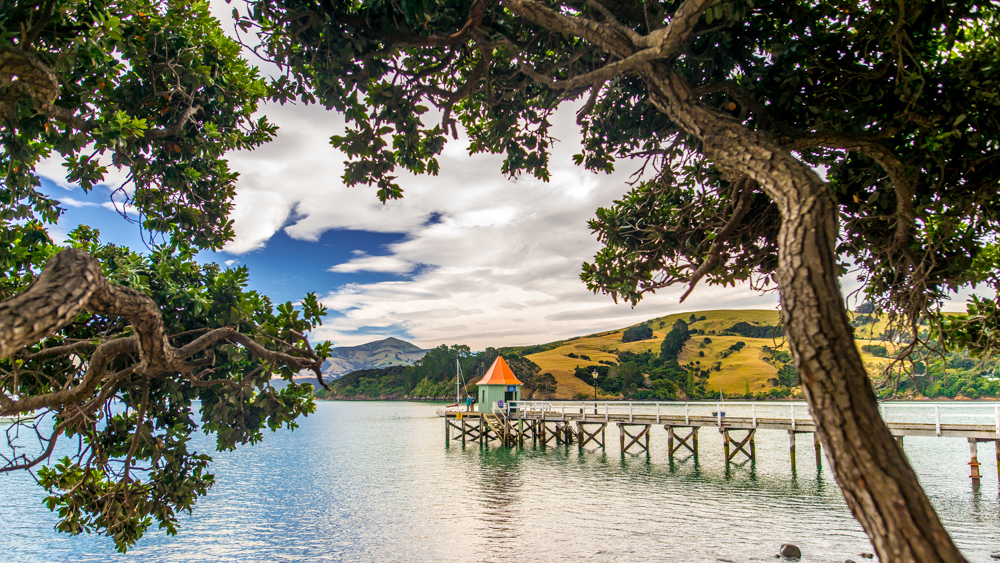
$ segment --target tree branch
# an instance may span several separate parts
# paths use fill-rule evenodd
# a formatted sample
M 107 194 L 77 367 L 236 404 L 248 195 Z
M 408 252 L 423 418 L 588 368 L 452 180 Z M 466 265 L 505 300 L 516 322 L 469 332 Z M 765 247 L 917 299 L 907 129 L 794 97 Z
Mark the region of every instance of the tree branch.
M 656 60 L 674 58 L 680 54 L 684 42 L 697 24 L 702 14 L 714 0 L 687 0 L 676 11 L 667 26 L 644 36 L 633 33 L 625 35 L 619 25 L 599 24 L 587 19 L 561 15 L 545 7 L 531 6 L 533 13 L 542 14 L 536 23 L 543 21 L 553 21 L 561 24 L 561 30 L 578 35 L 589 40 L 592 36 L 597 40 L 596 45 L 611 50 L 609 39 L 612 33 L 629 38 L 629 43 L 647 48 L 633 53 L 633 48 L 614 44 L 620 51 L 613 51 L 617 55 L 625 57 L 594 71 L 565 80 L 555 81 L 526 69 L 524 63 L 520 67 L 530 76 L 554 89 L 570 90 L 605 81 L 615 76 L 636 71 L 646 63 Z M 515 2 L 505 2 L 505 4 L 532 5 L 536 3 L 526 0 Z M 593 26 L 604 26 L 601 34 L 593 33 Z M 602 12 L 611 17 L 609 12 L 602 6 Z
M 737 180 L 737 201 L 730 218 L 716 236 L 712 243 L 706 258 L 698 268 L 690 275 L 687 288 L 680 298 L 680 302 L 684 301 L 694 289 L 696 285 L 716 264 L 720 258 L 722 246 L 733 232 L 742 224 L 743 220 L 750 208 L 750 197 L 752 193 L 752 186 L 746 185 L 752 181 L 744 175 Z
M 84 377 L 78 384 L 63 390 L 16 400 L 0 393 L 0 414 L 10 414 L 44 408 L 52 408 L 81 401 L 99 386 L 110 362 L 121 355 L 138 353 L 140 362 L 128 370 L 147 376 L 154 376 L 167 372 L 186 372 L 193 368 L 186 359 L 220 341 L 227 340 L 241 344 L 259 358 L 277 364 L 283 364 L 298 369 L 311 369 L 321 378 L 321 362 L 314 352 L 294 349 L 303 356 L 270 350 L 231 328 L 215 329 L 179 349 L 169 345 L 159 307 L 151 298 L 135 290 L 109 283 L 103 276 L 98 262 L 84 251 L 70 248 L 58 253 L 25 291 L 0 303 L 0 357 L 5 357 L 27 345 L 38 341 L 65 326 L 83 311 L 125 317 L 136 335 L 107 341 L 95 349 Z
M 850 135 L 824 132 L 807 134 L 796 137 L 783 144 L 790 150 L 801 150 L 820 146 L 828 148 L 860 152 L 870 157 L 888 173 L 890 182 L 896 194 L 896 215 L 897 219 L 895 241 L 902 249 L 910 239 L 915 228 L 916 214 L 913 208 L 913 200 L 916 188 L 913 178 L 907 173 L 904 165 L 893 152 L 880 142 L 862 137 Z

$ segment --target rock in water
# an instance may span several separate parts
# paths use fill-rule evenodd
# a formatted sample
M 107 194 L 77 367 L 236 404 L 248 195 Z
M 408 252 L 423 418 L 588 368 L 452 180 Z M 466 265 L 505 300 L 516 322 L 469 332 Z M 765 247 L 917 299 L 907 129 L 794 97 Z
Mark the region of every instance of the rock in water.
M 800 549 L 796 546 L 792 544 L 783 544 L 779 551 L 779 555 L 783 557 L 790 558 L 801 558 L 801 553 Z
M 991 558 L 996 559 L 1000 559 L 1000 551 L 993 551 L 990 556 Z

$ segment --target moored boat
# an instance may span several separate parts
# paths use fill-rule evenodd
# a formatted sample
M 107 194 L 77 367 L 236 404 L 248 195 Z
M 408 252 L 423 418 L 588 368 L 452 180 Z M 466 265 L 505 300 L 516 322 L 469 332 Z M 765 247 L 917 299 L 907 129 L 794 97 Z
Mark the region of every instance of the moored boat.
M 456 402 L 439 409 L 436 412 L 439 417 L 444 417 L 450 414 L 468 412 L 469 408 L 469 404 L 461 399 L 461 390 L 462 386 L 465 382 L 461 369 L 459 358 L 456 358 Z

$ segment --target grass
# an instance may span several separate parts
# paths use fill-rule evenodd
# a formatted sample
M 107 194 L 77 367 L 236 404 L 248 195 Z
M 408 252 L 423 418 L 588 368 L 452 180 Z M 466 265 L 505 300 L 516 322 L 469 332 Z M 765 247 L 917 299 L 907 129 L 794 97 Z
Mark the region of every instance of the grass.
M 706 318 L 690 324 L 691 312 L 674 314 L 655 318 L 645 323 L 653 328 L 653 339 L 627 343 L 620 342 L 625 328 L 570 339 L 554 349 L 529 355 L 530 359 L 540 366 L 542 373 L 551 373 L 557 380 L 556 399 L 573 399 L 580 395 L 593 396 L 593 382 L 579 379 L 574 374 L 575 368 L 596 364 L 601 360 L 617 362 L 617 353 L 625 351 L 639 352 L 651 350 L 658 354 L 664 335 L 679 318 L 689 323 L 691 329 L 705 331 L 704 335 L 693 335 L 679 356 L 680 363 L 699 362 L 707 370 L 719 360 L 723 363 L 719 371 L 711 370 L 707 386 L 711 390 L 721 389 L 725 395 L 744 394 L 748 384 L 751 392 L 760 392 L 769 388 L 768 380 L 777 376 L 777 368 L 764 360 L 763 346 L 788 350 L 783 339 L 753 338 L 718 335 L 724 330 L 741 321 L 761 325 L 776 325 L 781 321 L 777 310 L 716 310 L 695 312 L 694 316 Z M 874 339 L 885 330 L 885 320 L 857 328 L 857 335 L 870 338 L 856 341 L 859 349 L 865 344 L 881 344 L 887 347 L 891 355 L 895 347 L 890 343 Z M 872 375 L 881 370 L 890 360 L 862 352 L 862 359 Z M 720 354 L 738 341 L 744 342 L 747 347 L 720 360 Z M 570 353 L 589 356 L 590 360 L 568 357 Z M 711 338 L 711 343 L 702 345 L 705 337 Z M 608 395 L 598 395 L 606 399 L 616 398 Z

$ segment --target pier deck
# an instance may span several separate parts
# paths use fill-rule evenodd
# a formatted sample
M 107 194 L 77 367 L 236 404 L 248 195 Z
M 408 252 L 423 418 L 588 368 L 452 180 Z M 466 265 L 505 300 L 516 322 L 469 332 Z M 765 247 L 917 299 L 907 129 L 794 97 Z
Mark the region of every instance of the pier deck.
M 449 413 L 446 417 L 446 440 L 452 439 L 452 430 L 460 431 L 453 439 L 473 439 L 485 444 L 497 439 L 505 446 L 524 445 L 526 439 L 535 444 L 545 445 L 554 440 L 556 444 L 594 444 L 601 448 L 605 446 L 604 434 L 607 426 L 618 425 L 623 454 L 633 447 L 648 452 L 651 426 L 661 425 L 667 430 L 670 457 L 683 446 L 697 456 L 699 429 L 713 427 L 723 434 L 727 463 L 739 454 L 755 460 L 754 434 L 758 431 L 784 431 L 788 433 L 792 467 L 795 468 L 795 435 L 811 433 L 818 463 L 822 460 L 814 421 L 806 403 L 702 402 L 681 402 L 517 401 L 505 405 L 491 414 L 469 413 Z M 880 412 L 890 431 L 901 444 L 904 436 L 950 437 L 967 439 L 970 445 L 970 471 L 974 484 L 980 480 L 977 447 L 978 442 L 994 442 L 1000 471 L 1000 403 L 918 404 L 882 403 Z

